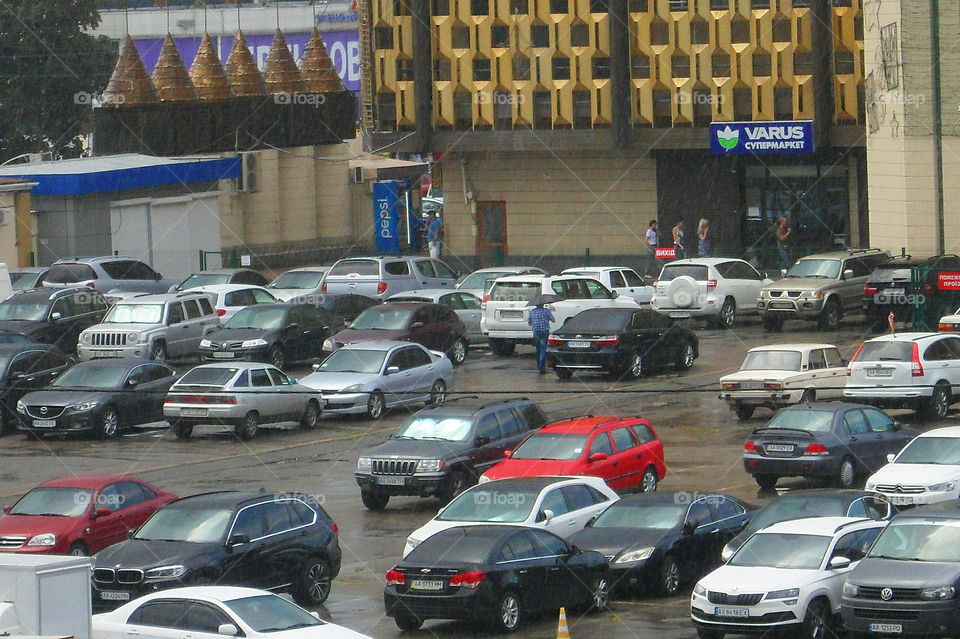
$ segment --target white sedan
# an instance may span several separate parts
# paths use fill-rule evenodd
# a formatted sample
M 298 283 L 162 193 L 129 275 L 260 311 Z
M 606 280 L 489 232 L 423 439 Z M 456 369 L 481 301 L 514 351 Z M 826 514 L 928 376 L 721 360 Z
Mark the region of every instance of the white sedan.
M 210 298 L 222 325 L 241 309 L 256 304 L 277 303 L 281 301 L 265 288 L 260 286 L 233 284 L 223 284 L 194 287 L 190 289 L 191 293 L 197 292 L 207 294 Z
M 92 639 L 169 639 L 173 637 L 191 637 L 195 639 L 211 639 L 227 637 L 243 637 L 247 639 L 272 639 L 282 633 L 283 639 L 370 639 L 367 636 L 323 620 L 286 599 L 270 592 L 251 588 L 219 586 L 204 586 L 169 589 L 146 595 L 107 613 L 94 615 L 92 619 Z
M 408 536 L 403 555 L 407 555 L 421 542 L 436 533 L 452 527 L 481 524 L 508 524 L 541 528 L 566 538 L 581 530 L 620 497 L 602 478 L 589 476 L 575 477 L 548 477 L 520 477 L 484 482 L 465 491 L 453 500 L 432 519 Z

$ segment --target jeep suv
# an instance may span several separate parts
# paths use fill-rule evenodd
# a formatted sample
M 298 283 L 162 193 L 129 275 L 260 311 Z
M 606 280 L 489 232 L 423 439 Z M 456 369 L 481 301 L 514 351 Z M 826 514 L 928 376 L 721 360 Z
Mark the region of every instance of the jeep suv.
M 167 292 L 178 281 L 163 276 L 144 263 L 128 257 L 118 256 L 104 256 L 102 257 L 77 257 L 58 260 L 51 265 L 43 280 L 43 286 L 56 288 L 82 286 L 98 289 L 102 292 L 119 291 L 129 291 L 159 293 Z
M 766 330 L 779 331 L 787 319 L 816 320 L 820 331 L 834 331 L 838 329 L 840 321 L 845 314 L 861 311 L 863 288 L 871 274 L 878 265 L 890 259 L 889 253 L 877 249 L 848 249 L 803 257 L 793 264 L 783 278 L 761 288 L 757 303 Z
M 358 294 L 377 299 L 382 301 L 393 294 L 410 290 L 446 288 L 453 289 L 460 274 L 440 260 L 426 257 L 361 257 L 342 259 L 335 263 L 326 275 L 321 288 L 323 293 L 336 294 Z
M 490 402 L 478 402 L 474 396 L 427 407 L 411 417 L 384 443 L 370 450 L 359 458 L 355 478 L 360 487 L 363 504 L 371 510 L 382 510 L 394 494 L 427 497 L 436 495 L 446 502 L 477 482 L 478 476 L 498 462 L 531 431 L 541 428 L 546 422 L 543 412 L 536 404 L 524 397 Z
M 99 292 L 86 288 L 76 288 L 58 289 L 41 288 L 19 292 L 0 303 L 0 331 L 9 331 L 23 335 L 35 342 L 54 344 L 66 353 L 75 353 L 79 335 L 84 329 L 102 322 L 109 305 Z
M 138 357 L 161 361 L 195 356 L 198 352 L 199 342 L 208 331 L 220 325 L 220 321 L 207 295 L 188 291 L 178 294 L 140 295 L 118 302 L 109 311 L 101 324 L 91 327 L 81 333 L 78 348 L 78 355 L 81 360 L 112 357 Z

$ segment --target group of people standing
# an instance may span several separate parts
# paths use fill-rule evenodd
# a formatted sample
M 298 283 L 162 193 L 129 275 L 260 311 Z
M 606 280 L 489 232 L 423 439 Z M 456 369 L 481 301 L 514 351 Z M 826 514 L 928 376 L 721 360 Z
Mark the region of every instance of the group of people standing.
M 649 250 L 647 272 L 648 277 L 659 270 L 656 255 L 656 250 L 659 246 L 658 222 L 651 219 L 645 235 Z M 701 218 L 697 226 L 698 256 L 707 257 L 711 255 L 710 222 L 708 218 Z M 674 259 L 682 259 L 687 257 L 686 246 L 686 236 L 683 220 L 678 220 L 672 228 L 672 243 L 674 251 Z

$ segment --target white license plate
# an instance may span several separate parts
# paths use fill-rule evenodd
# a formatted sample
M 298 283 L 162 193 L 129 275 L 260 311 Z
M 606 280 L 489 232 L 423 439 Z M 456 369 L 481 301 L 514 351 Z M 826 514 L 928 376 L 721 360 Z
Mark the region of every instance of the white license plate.
M 667 314 L 670 318 L 679 319 L 687 318 L 691 317 L 691 313 L 679 312 L 671 312 Z
M 34 419 L 33 422 L 33 427 L 38 428 L 53 428 L 57 425 L 55 420 L 46 420 Z
M 723 607 L 717 606 L 714 610 L 714 616 L 732 617 L 745 618 L 749 617 L 749 609 L 740 607 Z
M 566 344 L 570 348 L 589 348 L 592 343 L 588 341 L 570 341 Z
M 186 417 L 208 417 L 208 409 L 204 408 L 182 408 L 181 411 L 181 416 Z
M 780 301 L 770 302 L 770 308 L 781 309 L 792 309 L 794 305 L 790 302 Z
M 385 476 L 383 477 L 376 477 L 377 484 L 382 485 L 386 485 L 401 486 L 405 485 L 405 477 L 401 476 Z
M 905 295 L 905 288 L 888 288 L 881 291 L 882 294 L 888 296 L 901 296 Z
M 235 357 L 235 353 L 230 351 L 219 351 L 212 354 L 213 358 L 220 359 L 230 359 Z
M 523 318 L 523 310 L 500 310 L 500 318 L 509 318 L 513 319 L 518 318 Z
M 103 591 L 99 593 L 102 600 L 115 601 L 128 601 L 130 598 L 130 592 L 125 592 Z
M 867 368 L 863 370 L 865 371 L 866 377 L 881 378 L 887 378 L 892 377 L 893 372 L 893 368 Z
M 418 579 L 410 581 L 410 585 L 411 589 L 419 590 L 438 591 L 443 590 L 444 586 L 444 582 L 440 580 L 431 580 Z
M 868 625 L 868 629 L 870 632 L 883 633 L 902 633 L 902 624 L 876 623 L 872 623 Z
M 764 387 L 764 383 L 760 382 L 744 382 L 741 386 L 742 389 L 747 390 L 762 390 Z
M 119 351 L 112 351 L 96 350 L 92 352 L 92 358 L 110 358 L 121 357 L 122 353 Z
M 793 452 L 795 448 L 793 445 L 781 444 L 765 444 L 764 447 L 765 450 L 771 452 Z
M 914 500 L 912 496 L 898 495 L 887 495 L 887 499 L 889 500 L 891 504 L 898 506 L 912 505 Z

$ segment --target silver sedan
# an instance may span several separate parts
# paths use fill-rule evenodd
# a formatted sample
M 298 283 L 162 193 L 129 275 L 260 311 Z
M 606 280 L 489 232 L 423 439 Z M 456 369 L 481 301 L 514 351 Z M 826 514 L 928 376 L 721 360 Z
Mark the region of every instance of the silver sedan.
M 452 363 L 443 353 L 429 350 L 416 343 L 388 341 L 346 344 L 313 368 L 315 372 L 302 379 L 300 383 L 320 391 L 326 400 L 325 410 L 330 413 L 365 414 L 372 419 L 378 419 L 387 408 L 420 403 L 432 404 L 442 402 L 448 390 L 453 388 L 454 380 Z

